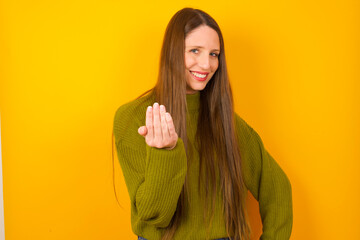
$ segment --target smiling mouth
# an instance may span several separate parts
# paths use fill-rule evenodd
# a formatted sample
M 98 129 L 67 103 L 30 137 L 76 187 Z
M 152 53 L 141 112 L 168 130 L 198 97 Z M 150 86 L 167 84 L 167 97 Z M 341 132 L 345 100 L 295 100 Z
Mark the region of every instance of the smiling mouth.
M 196 79 L 201 80 L 205 80 L 208 75 L 208 73 L 203 73 L 190 71 L 190 72 Z

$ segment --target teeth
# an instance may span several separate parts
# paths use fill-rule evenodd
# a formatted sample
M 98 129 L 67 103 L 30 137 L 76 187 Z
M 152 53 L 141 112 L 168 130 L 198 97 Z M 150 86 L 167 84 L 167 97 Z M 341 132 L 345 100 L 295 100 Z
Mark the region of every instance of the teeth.
M 204 78 L 208 75 L 204 74 L 201 74 L 193 72 L 190 73 L 197 77 Z

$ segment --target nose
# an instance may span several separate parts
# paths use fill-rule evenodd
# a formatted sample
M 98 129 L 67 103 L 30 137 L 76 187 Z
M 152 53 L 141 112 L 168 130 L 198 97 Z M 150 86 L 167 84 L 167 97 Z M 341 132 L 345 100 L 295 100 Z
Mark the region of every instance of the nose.
M 198 60 L 198 64 L 201 68 L 206 70 L 210 68 L 210 56 L 207 54 L 201 54 L 201 55 Z

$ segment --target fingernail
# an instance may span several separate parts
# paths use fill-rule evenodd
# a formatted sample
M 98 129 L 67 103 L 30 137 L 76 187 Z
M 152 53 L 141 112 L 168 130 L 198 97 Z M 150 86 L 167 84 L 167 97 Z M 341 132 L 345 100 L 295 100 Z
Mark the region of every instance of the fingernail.
M 160 105 L 160 110 L 164 110 L 165 109 L 164 105 Z
M 148 106 L 147 109 L 148 112 L 151 111 L 152 107 L 150 106 Z
M 156 101 L 154 104 L 154 107 L 159 105 Z

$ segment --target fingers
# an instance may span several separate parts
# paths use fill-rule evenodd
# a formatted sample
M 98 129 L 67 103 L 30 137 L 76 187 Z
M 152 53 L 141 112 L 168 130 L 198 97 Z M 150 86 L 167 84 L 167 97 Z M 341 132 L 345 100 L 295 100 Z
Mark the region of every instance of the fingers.
M 169 149 L 171 150 L 176 144 L 178 137 L 177 132 L 176 134 L 175 128 L 172 117 L 171 117 L 170 113 L 166 112 L 166 109 L 164 105 L 159 105 L 158 103 L 154 103 L 154 105 L 147 108 L 146 115 L 146 126 L 142 126 L 138 128 L 138 133 L 144 137 L 147 144 L 152 147 Z
M 154 141 L 156 142 L 162 139 L 162 132 L 161 125 L 160 112 L 159 105 L 158 103 L 154 103 L 153 108 L 153 119 L 154 137 Z
M 147 133 L 146 137 L 150 139 L 153 139 L 153 111 L 151 106 L 150 105 L 147 109 L 146 116 L 146 123 Z
M 175 130 L 175 128 L 171 115 L 167 112 L 165 115 L 168 128 L 169 134 L 170 137 L 172 138 L 176 136 L 177 134 Z
M 166 110 L 164 105 L 160 105 L 160 117 L 161 121 L 162 135 L 163 139 L 169 139 L 170 137 L 168 128 L 165 115 L 166 114 Z

